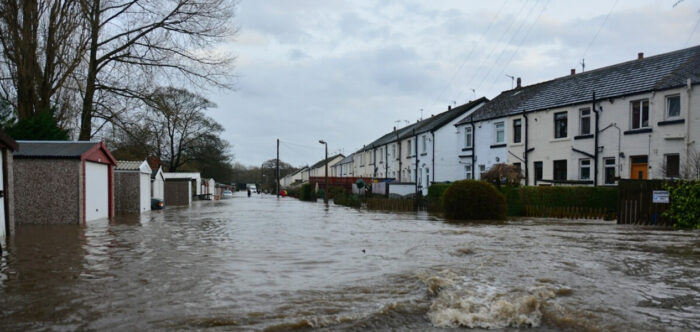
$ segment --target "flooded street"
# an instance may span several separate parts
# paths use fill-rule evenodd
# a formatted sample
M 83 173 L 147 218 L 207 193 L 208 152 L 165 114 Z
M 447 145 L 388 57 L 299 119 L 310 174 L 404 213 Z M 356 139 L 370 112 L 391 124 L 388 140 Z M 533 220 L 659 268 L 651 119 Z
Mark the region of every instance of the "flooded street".
M 52 330 L 257 330 L 280 331 L 292 329 L 351 330 L 443 330 L 458 326 L 478 329 L 532 326 L 536 330 L 700 330 L 700 232 L 670 231 L 616 225 L 610 222 L 580 222 L 524 219 L 497 224 L 453 224 L 425 213 L 381 213 L 263 195 L 247 198 L 238 192 L 232 200 L 196 202 L 189 208 L 174 208 L 83 226 L 22 226 L 10 240 L 0 262 L 0 331 Z

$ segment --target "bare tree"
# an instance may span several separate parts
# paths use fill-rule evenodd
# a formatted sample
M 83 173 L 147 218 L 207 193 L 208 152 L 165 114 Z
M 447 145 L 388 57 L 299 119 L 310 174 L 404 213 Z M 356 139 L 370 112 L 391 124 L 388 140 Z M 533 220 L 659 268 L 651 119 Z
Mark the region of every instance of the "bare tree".
M 0 98 L 10 103 L 17 112 L 17 118 L 25 119 L 33 116 L 37 113 L 57 109 L 61 112 L 55 115 L 60 119 L 70 106 L 68 95 L 73 93 L 65 87 L 82 60 L 86 38 L 81 9 L 78 0 L 2 0 L 0 4 L 0 85 Z
M 99 102 L 106 94 L 127 98 L 147 99 L 142 91 L 149 91 L 154 82 L 170 85 L 189 85 L 197 87 L 214 86 L 228 88 L 233 58 L 225 52 L 213 47 L 234 33 L 231 22 L 234 12 L 235 2 L 231 0 L 80 0 L 83 14 L 87 21 L 89 40 L 87 49 L 83 83 L 80 87 L 83 98 L 79 139 L 84 140 L 90 139 L 93 134 L 93 119 L 97 117 L 110 122 L 115 115 L 112 108 Z

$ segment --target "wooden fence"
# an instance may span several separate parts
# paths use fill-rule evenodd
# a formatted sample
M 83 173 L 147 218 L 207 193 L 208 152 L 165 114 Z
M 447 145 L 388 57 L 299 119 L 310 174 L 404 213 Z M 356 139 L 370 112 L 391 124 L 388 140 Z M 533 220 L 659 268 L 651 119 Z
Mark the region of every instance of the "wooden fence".
M 615 213 L 605 208 L 570 207 L 557 207 L 539 206 L 525 205 L 523 208 L 524 216 L 533 217 L 558 218 L 579 219 L 596 219 L 615 220 Z
M 647 225 L 672 226 L 673 222 L 668 218 L 663 216 L 663 212 L 669 207 L 669 204 L 661 203 L 653 203 L 653 191 L 658 190 L 665 190 L 664 186 L 671 182 L 663 180 L 620 180 L 618 184 L 618 197 L 617 220 L 618 224 L 634 224 Z
M 376 198 L 368 198 L 366 202 L 368 209 L 379 210 L 405 211 L 413 211 L 416 207 L 414 199 L 398 199 Z

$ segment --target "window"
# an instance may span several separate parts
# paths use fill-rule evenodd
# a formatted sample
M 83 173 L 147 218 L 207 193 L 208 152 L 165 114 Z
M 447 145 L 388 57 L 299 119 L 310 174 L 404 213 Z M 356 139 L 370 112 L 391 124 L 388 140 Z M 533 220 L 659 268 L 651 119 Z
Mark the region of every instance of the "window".
M 471 164 L 467 164 L 466 166 L 465 164 L 465 171 L 466 175 L 465 178 L 468 179 L 472 179 L 472 166 Z
M 426 135 L 423 135 L 422 138 L 422 153 L 425 153 L 427 150 L 427 142 Z
M 556 160 L 554 161 L 553 162 L 553 180 L 557 180 L 562 181 L 567 180 L 567 160 Z
M 568 112 L 560 112 L 554 114 L 555 138 L 563 138 L 567 137 L 568 118 L 567 113 Z
M 580 122 L 579 134 L 582 135 L 587 135 L 591 134 L 591 112 L 590 108 L 584 108 L 579 110 L 580 114 L 580 119 L 579 124 Z
M 664 164 L 665 171 L 665 176 L 668 178 L 678 178 L 680 174 L 680 165 L 679 154 L 665 154 L 665 166 Z
M 543 178 L 543 162 L 539 161 L 538 162 L 534 162 L 535 177 L 535 181 L 542 180 Z
M 631 128 L 634 129 L 646 128 L 649 127 L 649 104 L 648 100 L 638 100 L 631 102 L 631 117 L 632 121 Z
M 382 162 L 383 162 L 384 156 L 384 152 L 383 148 L 380 148 L 379 151 L 379 161 Z
M 505 133 L 504 122 L 498 122 L 494 124 L 495 128 L 495 142 L 496 144 L 500 144 L 505 142 Z
M 472 144 L 473 136 L 472 127 L 468 126 L 469 127 L 465 127 L 465 139 L 464 144 L 465 142 L 465 148 L 472 148 Z
M 409 140 L 411 139 L 407 140 L 407 154 L 405 155 L 410 156 L 411 156 L 411 140 Z
M 522 124 L 522 119 L 515 119 L 513 122 L 513 143 L 519 143 L 521 142 Z
M 670 96 L 666 97 L 666 111 L 667 109 L 666 116 L 668 118 L 673 118 L 680 117 L 680 95 L 673 95 L 675 96 Z
M 604 168 L 605 184 L 614 184 L 615 182 L 616 173 L 615 169 L 616 167 L 615 163 L 615 159 L 614 157 L 612 158 L 603 158 Z
M 396 150 L 396 144 L 392 144 L 392 151 L 391 156 L 395 158 L 397 157 Z
M 480 174 L 485 172 L 486 170 L 486 166 L 482 164 L 480 165 L 479 166 L 479 170 Z
M 582 180 L 590 180 L 591 178 L 591 160 L 589 159 L 580 159 L 579 162 L 579 179 Z

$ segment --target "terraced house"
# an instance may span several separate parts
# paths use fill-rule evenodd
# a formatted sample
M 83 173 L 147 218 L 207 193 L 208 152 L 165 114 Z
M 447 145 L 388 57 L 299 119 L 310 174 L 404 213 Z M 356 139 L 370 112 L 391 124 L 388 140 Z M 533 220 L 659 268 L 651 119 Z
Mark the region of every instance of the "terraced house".
M 527 185 L 559 184 L 614 185 L 618 178 L 645 179 L 674 178 L 681 177 L 689 156 L 697 157 L 698 151 L 697 142 L 700 137 L 700 94 L 697 85 L 700 81 L 700 46 L 644 58 L 640 52 L 635 60 L 577 74 L 573 69 L 569 75 L 529 86 L 522 86 L 503 92 L 469 118 L 457 123 L 460 131 L 471 130 L 472 140 L 469 144 L 465 143 L 466 152 L 463 156 L 479 167 L 472 176 L 478 179 L 478 174 L 494 163 L 505 162 L 522 167 Z

